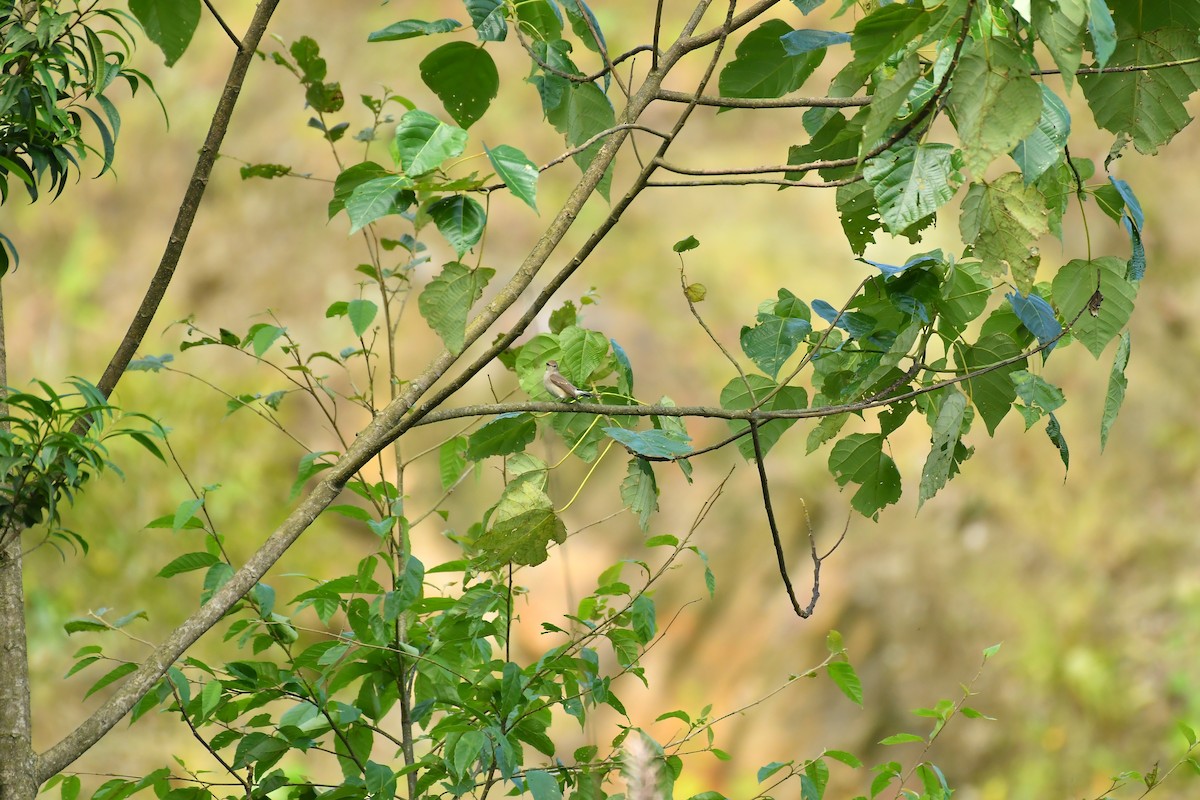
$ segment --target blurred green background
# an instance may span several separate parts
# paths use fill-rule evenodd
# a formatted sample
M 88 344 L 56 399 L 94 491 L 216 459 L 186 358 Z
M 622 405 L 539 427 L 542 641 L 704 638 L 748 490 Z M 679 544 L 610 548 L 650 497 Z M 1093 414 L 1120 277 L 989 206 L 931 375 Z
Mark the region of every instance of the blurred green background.
M 891 751 L 873 744 L 891 733 L 929 729 L 908 710 L 958 696 L 988 644 L 1005 643 L 980 678 L 972 704 L 998 720 L 955 722 L 930 753 L 965 799 L 1096 796 L 1122 768 L 1145 770 L 1182 752 L 1176 720 L 1200 721 L 1200 605 L 1196 496 L 1200 489 L 1200 338 L 1193 318 L 1200 291 L 1193 263 L 1198 129 L 1188 128 L 1155 160 L 1128 154 L 1113 166 L 1143 201 L 1149 266 L 1133 321 L 1129 393 L 1102 458 L 1098 427 L 1112 351 L 1096 362 L 1079 346 L 1056 352 L 1043 371 L 1069 398 L 1060 418 L 1072 453 L 1068 476 L 1047 436 L 1010 414 L 992 440 L 973 430 L 976 453 L 960 476 L 917 515 L 916 486 L 929 441 L 918 423 L 894 437 L 892 453 L 905 478 L 905 498 L 874 522 L 853 517 L 845 543 L 824 568 L 820 606 L 811 621 L 794 618 L 778 581 L 753 469 L 728 452 L 704 457 L 691 487 L 672 469 L 659 469 L 663 505 L 650 532 L 681 534 L 728 468 L 736 466 L 724 496 L 696 535 L 718 578 L 717 600 L 685 605 L 705 595 L 700 568 L 687 563 L 656 596 L 662 625 L 680 614 L 647 661 L 651 687 L 622 686 L 633 721 L 666 739 L 677 729 L 652 722 L 664 710 L 737 709 L 821 660 L 828 629 L 842 630 L 865 687 L 865 710 L 852 705 L 827 681 L 802 682 L 720 727 L 717 743 L 733 760 L 697 759 L 678 794 L 713 788 L 737 797 L 753 794 L 758 765 L 815 756 L 823 746 L 853 751 L 869 761 L 916 758 L 916 744 Z M 213 348 L 176 352 L 185 329 L 169 323 L 192 314 L 200 328 L 243 330 L 272 312 L 309 351 L 349 345 L 345 320 L 325 320 L 328 303 L 355 297 L 362 246 L 343 217 L 325 222 L 334 165 L 291 74 L 269 63 L 255 62 L 171 292 L 141 353 L 176 353 L 176 366 L 236 393 L 281 389 L 277 375 Z M 171 116 L 169 128 L 152 97 L 116 98 L 124 118 L 114 176 L 91 181 L 96 164 L 56 202 L 27 206 L 16 194 L 0 213 L 22 256 L 20 269 L 4 278 L 10 383 L 99 375 L 156 265 L 232 55 L 230 43 L 206 15 L 192 48 L 171 71 L 148 44 L 135 57 L 156 82 Z M 633 360 L 639 397 L 712 404 L 732 371 L 696 327 L 680 294 L 675 241 L 695 234 L 703 246 L 685 255 L 687 276 L 710 290 L 700 311 L 727 346 L 779 286 L 838 305 L 869 270 L 853 260 L 827 192 L 760 187 L 649 190 L 559 295 L 564 299 L 595 293 L 584 322 L 618 339 Z M 126 480 L 110 474 L 92 485 L 67 522 L 93 544 L 86 559 L 40 547 L 29 556 L 27 585 L 39 748 L 52 744 L 101 700 L 78 701 L 96 674 L 61 680 L 82 640 L 61 633 L 64 620 L 103 608 L 151 613 L 134 635 L 155 642 L 194 606 L 198 584 L 153 578 L 162 565 L 198 541 L 141 526 L 189 497 L 183 478 L 132 449 L 116 450 Z M 220 484 L 210 509 L 240 559 L 285 516 L 300 449 L 246 412 L 226 417 L 223 397 L 183 375 L 130 374 L 123 379 L 114 400 L 162 421 L 193 484 Z M 460 2 L 377 4 L 288 0 L 269 29 L 284 43 L 314 36 L 346 95 L 351 134 L 370 120 L 355 98 L 388 87 L 440 115 L 414 68 L 432 39 L 366 45 L 366 34 L 401 18 L 465 17 Z M 576 534 L 545 564 L 520 575 L 531 590 L 515 634 L 526 660 L 544 649 L 539 622 L 560 619 L 607 564 L 641 551 L 634 518 L 622 515 Z M 767 461 L 798 589 L 807 592 L 805 508 L 821 543 L 831 545 L 845 525 L 850 503 L 827 474 L 827 450 L 805 457 L 803 423 L 794 427 Z M 714 114 L 701 109 L 670 160 L 703 167 L 785 162 L 787 146 L 802 139 L 798 111 Z M 541 114 L 516 43 L 490 47 L 501 67 L 500 97 L 472 131 L 470 149 L 512 143 L 543 164 L 563 149 Z M 74 767 L 87 774 L 138 773 L 167 763 L 174 752 L 198 769 L 212 768 L 182 727 L 153 715 L 127 730 L 123 724 Z M 540 218 L 508 195 L 494 198 L 483 263 L 505 276 L 518 263 L 579 174 L 569 163 L 546 173 L 539 188 Z M 371 549 L 371 534 L 340 520 L 321 520 L 268 579 L 282 588 L 306 585 L 288 572 L 331 578 Z M 445 555 L 444 528 L 469 525 L 494 497 L 495 476 L 484 475 L 458 492 L 448 524 L 434 516 L 416 529 L 417 547 Z M 595 2 L 596 13 L 615 53 L 644 41 L 653 3 Z M 624 465 L 605 462 L 568 516 L 573 531 L 612 513 Z M 924 246 L 883 240 L 866 255 L 892 264 L 933 246 L 959 251 L 955 210 L 948 209 Z M 440 345 L 411 309 L 400 352 L 400 372 L 412 375 Z M 1112 138 L 1095 130 L 1076 90 L 1072 155 L 1102 162 Z M 1077 208 L 1068 214 L 1066 242 L 1044 241 L 1041 280 L 1086 247 Z M 284 406 L 284 417 L 315 450 L 334 446 L 322 420 L 298 400 Z M 1127 256 L 1127 240 L 1093 205 L 1088 216 L 1094 253 Z M 421 462 L 410 479 L 410 518 L 440 495 L 435 462 Z M 315 180 L 240 181 L 239 161 L 285 163 Z M 608 209 L 593 200 L 549 265 L 563 263 Z M 592 740 L 603 745 L 617 731 L 563 727 L 564 751 Z M 460 429 L 455 424 L 416 431 L 405 452 L 417 452 Z M 572 467 L 553 479 L 552 492 L 565 503 L 586 471 Z M 670 88 L 690 89 L 705 66 L 699 57 L 683 63 Z M 724 425 L 698 421 L 689 427 L 700 445 L 723 435 Z M 226 4 L 227 20 L 240 32 L 251 15 L 249 4 Z M 1184 780 L 1159 790 L 1158 797 L 1195 797 L 1195 784 Z M 491 398 L 482 375 L 456 402 Z M 677 30 L 688 3 L 668 3 L 667 31 Z M 646 118 L 666 125 L 679 107 L 663 104 Z M 143 646 L 131 640 L 108 647 L 135 658 Z M 616 193 L 634 169 L 628 156 L 617 169 Z M 508 373 L 486 373 L 501 390 L 513 385 Z M 360 160 L 361 145 L 345 142 L 347 164 Z M 216 634 L 199 651 L 228 653 Z M 562 446 L 539 443 L 556 461 Z

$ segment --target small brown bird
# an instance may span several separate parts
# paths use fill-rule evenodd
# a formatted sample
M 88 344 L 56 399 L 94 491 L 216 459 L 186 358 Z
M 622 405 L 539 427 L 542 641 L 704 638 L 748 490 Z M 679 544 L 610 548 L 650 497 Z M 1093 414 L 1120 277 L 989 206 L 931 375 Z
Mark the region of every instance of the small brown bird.
M 555 398 L 559 400 L 572 400 L 584 397 L 594 397 L 593 393 L 580 389 L 575 386 L 558 371 L 558 361 L 546 361 L 546 369 L 543 379 L 543 384 L 546 390 Z

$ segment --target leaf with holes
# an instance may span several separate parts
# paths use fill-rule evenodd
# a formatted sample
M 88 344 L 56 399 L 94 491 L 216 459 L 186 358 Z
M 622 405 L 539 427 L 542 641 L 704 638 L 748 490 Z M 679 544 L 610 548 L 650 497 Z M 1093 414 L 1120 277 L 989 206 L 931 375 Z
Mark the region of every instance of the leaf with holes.
M 482 117 L 498 93 L 499 77 L 495 63 L 487 51 L 468 42 L 459 41 L 446 44 L 436 49 L 423 59 L 419 65 L 422 81 L 438 96 L 450 117 L 463 128 L 468 128 Z
M 895 463 L 883 450 L 886 439 L 880 434 L 851 434 L 836 443 L 831 452 L 828 463 L 830 471 L 840 486 L 852 482 L 860 486 L 851 500 L 851 506 L 865 516 L 875 518 L 884 507 L 897 501 L 901 494 L 901 478 Z

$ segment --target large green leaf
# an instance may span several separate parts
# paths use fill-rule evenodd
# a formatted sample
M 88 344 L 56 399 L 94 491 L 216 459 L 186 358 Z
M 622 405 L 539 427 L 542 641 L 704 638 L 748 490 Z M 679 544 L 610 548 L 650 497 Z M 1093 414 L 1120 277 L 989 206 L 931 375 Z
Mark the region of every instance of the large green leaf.
M 476 30 L 478 38 L 483 41 L 504 41 L 508 33 L 507 19 L 508 10 L 504 0 L 465 0 L 466 9 Z
M 1041 84 L 1042 100 L 1041 116 L 1034 130 L 1013 149 L 1012 156 L 1018 165 L 1027 183 L 1035 182 L 1051 167 L 1064 160 L 1067 141 L 1070 130 L 1070 116 L 1061 99 L 1045 84 Z
M 463 129 L 468 128 L 482 116 L 498 93 L 499 77 L 494 61 L 487 51 L 468 42 L 459 41 L 446 44 L 436 49 L 423 59 L 419 64 L 422 81 L 438 96 L 447 112 Z
M 723 389 L 720 395 L 721 407 L 733 410 L 741 410 L 753 407 L 756 401 L 760 401 L 778 386 L 776 382 L 765 376 L 750 374 L 745 382 L 739 377 L 732 379 Z M 801 387 L 788 385 L 784 387 L 760 408 L 764 410 L 785 410 L 807 408 L 807 392 Z M 757 425 L 764 457 L 787 429 L 795 423 L 795 419 L 776 419 Z M 752 438 L 747 434 L 738 440 L 738 451 L 747 459 L 754 458 L 755 452 Z M 734 433 L 745 431 L 750 424 L 743 420 L 731 420 L 729 426 Z
M 148 38 L 163 51 L 167 66 L 172 66 L 186 50 L 198 25 L 201 13 L 201 0 L 129 0 L 130 10 L 144 29 Z
M 397 162 L 408 175 L 415 177 L 434 170 L 448 159 L 456 157 L 464 151 L 468 136 L 465 130 L 442 122 L 429 113 L 414 109 L 403 116 L 398 125 L 393 143 L 393 153 Z
M 563 20 L 555 5 L 547 0 L 524 0 L 515 4 L 518 19 L 528 35 L 532 33 L 535 38 L 545 41 L 560 39 L 563 27 Z
M 636 431 L 618 427 L 603 427 L 603 432 L 637 455 L 653 458 L 673 458 L 691 453 L 690 438 L 685 434 L 659 429 Z
M 524 412 L 512 412 L 497 416 L 469 436 L 466 456 L 472 460 L 480 460 L 489 456 L 513 454 L 522 451 L 536 436 L 536 422 L 531 414 Z
M 884 137 L 890 127 L 894 126 L 896 116 L 904 106 L 909 95 L 921 75 L 921 66 L 919 60 L 915 54 L 902 61 L 888 79 L 877 86 L 871 102 L 863 128 L 859 157 L 860 163 L 872 149 L 882 145 Z
M 659 492 L 652 467 L 644 458 L 634 457 L 629 460 L 626 476 L 620 486 L 620 494 L 623 505 L 637 515 L 639 526 L 643 532 L 647 531 L 651 514 L 659 508 L 657 500 Z
M 572 325 L 564 328 L 559 336 L 561 355 L 558 359 L 561 373 L 575 384 L 584 384 L 603 375 L 595 374 L 607 360 L 609 341 L 602 333 Z
M 831 451 L 828 464 L 831 472 L 841 487 L 851 482 L 858 484 L 859 488 L 851 499 L 851 506 L 865 516 L 876 518 L 884 506 L 897 502 L 902 492 L 900 474 L 893 460 L 884 451 L 885 437 L 880 434 L 859 434 L 850 435 L 837 442 Z
M 491 528 L 477 540 L 477 545 L 486 563 L 494 567 L 509 563 L 534 566 L 547 560 L 547 545 L 552 541 L 562 544 L 566 537 L 566 527 L 553 511 L 553 504 L 544 491 L 531 481 L 520 481 L 508 484 L 493 515 Z
M 1101 424 L 1100 436 L 1101 452 L 1105 448 L 1110 431 L 1123 403 L 1128 383 L 1125 373 L 1130 353 L 1131 342 L 1129 331 L 1122 331 L 1109 378 Z
M 747 35 L 736 49 L 734 60 L 726 64 L 719 75 L 719 90 L 722 97 L 751 98 L 772 98 L 782 96 L 798 89 L 821 62 L 825 54 L 823 49 L 790 56 L 780 38 L 794 30 L 785 22 L 778 19 L 769 19 Z
M 898 233 L 929 216 L 951 199 L 963 177 L 958 171 L 962 165 L 961 154 L 948 144 L 934 143 L 906 146 L 890 150 L 866 162 L 862 173 L 872 188 L 883 222 L 891 232 Z
M 1020 172 L 1010 172 L 990 183 L 972 183 L 962 204 L 960 220 L 960 229 L 964 242 L 973 246 L 975 256 L 981 260 L 983 275 L 1001 277 L 1010 268 L 1019 292 L 1027 295 L 1032 289 L 1039 259 L 1034 243 L 1049 230 L 1049 213 L 1045 199 L 1036 186 L 1026 184 Z
M 333 196 L 328 207 L 328 215 L 330 219 L 345 208 L 346 201 L 357 187 L 370 180 L 387 177 L 392 174 L 389 170 L 374 162 L 367 161 L 351 166 L 340 173 L 335 181 Z
M 755 327 L 744 326 L 741 331 L 740 340 L 743 351 L 756 365 L 773 379 L 777 376 L 780 368 L 796 350 L 800 341 L 811 331 L 812 327 L 808 321 L 798 318 L 786 318 L 764 313 Z
M 1153 155 L 1192 120 L 1184 104 L 1200 84 L 1200 64 L 1193 63 L 1177 67 L 1082 75 L 1079 81 L 1097 124 L 1114 133 L 1130 135 L 1138 152 Z M 1200 49 L 1195 30 L 1164 28 L 1120 39 L 1107 66 L 1111 69 L 1200 57 Z
M 406 190 L 411 190 L 412 180 L 405 176 L 388 174 L 383 177 L 367 180 L 355 186 L 346 199 L 344 205 L 351 222 L 350 234 L 355 233 L 367 225 L 387 215 L 400 213 L 411 204 L 411 195 L 406 196 Z
M 967 408 L 967 398 L 953 389 L 949 389 L 932 427 L 932 442 L 930 452 L 923 467 L 919 491 L 918 508 L 927 500 L 932 498 L 946 483 L 953 473 L 955 466 L 954 454 L 962 433 L 962 427 Z
M 446 264 L 441 273 L 427 285 L 418 298 L 418 306 L 422 315 L 443 340 L 448 350 L 457 354 L 463 349 L 466 323 L 471 306 L 481 297 L 483 289 L 494 274 L 494 270 L 483 268 L 473 270 L 457 261 Z
M 485 144 L 484 149 L 493 168 L 512 194 L 527 204 L 536 212 L 536 195 L 539 171 L 535 164 L 520 150 L 508 145 L 500 145 L 493 149 L 488 149 Z
M 423 36 L 449 32 L 461 27 L 461 23 L 453 19 L 443 18 L 432 21 L 428 21 L 412 19 L 399 21 L 382 29 L 371 32 L 368 36 L 368 42 L 375 42 L 396 41 Z
M 950 106 L 963 147 L 965 164 L 976 178 L 981 178 L 988 165 L 998 156 L 1009 152 L 1033 131 L 1041 115 L 1042 101 L 1041 90 L 1031 76 L 1025 55 L 1018 46 L 1004 39 L 990 39 L 975 43 L 965 50 L 956 71 L 949 98 Z
M 547 112 L 547 119 L 565 138 L 568 145 L 574 147 L 582 144 L 603 131 L 611 129 L 615 124 L 615 114 L 611 103 L 602 90 L 593 83 L 580 84 L 571 83 L 565 89 L 558 105 Z M 603 140 L 598 140 L 572 157 L 581 170 L 586 170 L 603 145 Z M 612 177 L 611 167 L 599 183 L 598 191 L 607 199 Z
M 969 379 L 963 383 L 963 388 L 978 411 L 988 430 L 989 435 L 993 435 L 999 423 L 1007 414 L 1016 398 L 1016 390 L 1010 377 L 1011 373 L 1027 368 L 1027 361 L 1020 360 Z M 962 349 L 958 354 L 959 366 L 970 373 L 1019 355 L 1021 350 L 1017 343 L 1008 335 L 998 333 L 984 336 L 972 346 Z
M 1082 63 L 1084 41 L 1083 34 L 1088 15 L 1087 0 L 1058 0 L 1058 2 L 1038 2 L 1032 4 L 1032 21 L 1038 37 L 1046 47 L 1061 73 L 1064 84 L 1069 92 L 1073 86 L 1076 72 Z M 1102 5 L 1104 0 L 1098 0 Z
M 1137 287 L 1126 278 L 1127 264 L 1116 257 L 1104 257 L 1090 262 L 1076 259 L 1061 267 L 1052 284 L 1052 296 L 1065 321 L 1076 320 L 1069 331 L 1098 359 L 1106 346 L 1123 328 L 1132 314 Z M 1097 278 L 1102 299 L 1099 308 L 1085 310 L 1097 289 Z
M 873 72 L 898 50 L 906 48 L 921 37 L 931 24 L 932 16 L 919 4 L 892 3 L 882 6 L 855 24 L 851 45 L 855 54 L 854 58 L 836 77 L 831 87 L 831 93 L 835 96 L 848 96 L 856 92 Z
M 486 222 L 486 214 L 482 206 L 472 198 L 464 195 L 453 195 L 433 202 L 425 208 L 425 212 L 433 219 L 439 231 L 454 248 L 459 259 L 481 239 Z

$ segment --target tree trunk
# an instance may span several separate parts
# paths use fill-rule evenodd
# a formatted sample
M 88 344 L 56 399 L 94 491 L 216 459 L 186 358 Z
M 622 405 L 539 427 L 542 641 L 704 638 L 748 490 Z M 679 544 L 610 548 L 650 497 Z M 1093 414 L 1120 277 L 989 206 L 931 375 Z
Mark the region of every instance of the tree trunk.
M 34 766 L 35 757 L 31 745 L 31 715 L 22 576 L 21 538 L 17 536 L 0 553 L 0 800 L 33 800 L 37 789 Z M 7 414 L 5 400 L 7 382 L 5 336 L 2 296 L 0 292 L 0 414 Z M 0 423 L 5 431 L 8 427 L 6 423 Z

